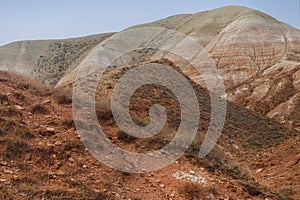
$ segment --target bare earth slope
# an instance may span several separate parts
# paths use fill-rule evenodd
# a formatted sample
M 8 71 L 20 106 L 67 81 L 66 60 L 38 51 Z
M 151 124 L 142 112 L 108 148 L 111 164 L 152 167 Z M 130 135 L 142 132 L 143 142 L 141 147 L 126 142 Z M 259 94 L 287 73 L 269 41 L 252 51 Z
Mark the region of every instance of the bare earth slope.
M 300 197 L 296 185 L 282 185 L 291 188 L 293 194 L 281 193 L 282 186 L 277 184 L 278 179 L 272 179 L 267 183 L 259 178 L 255 179 L 252 170 L 256 170 L 257 166 L 253 167 L 247 162 L 242 163 L 248 167 L 240 165 L 238 160 L 244 160 L 245 156 L 266 151 L 273 146 L 288 141 L 288 137 L 293 137 L 294 133 L 283 126 L 267 118 L 263 118 L 244 109 L 229 104 L 229 112 L 223 135 L 215 149 L 207 158 L 200 160 L 196 157 L 200 146 L 197 141 L 184 156 L 168 167 L 151 173 L 141 174 L 134 174 L 122 173 L 108 168 L 93 158 L 83 145 L 76 134 L 72 118 L 71 106 L 60 101 L 61 96 L 57 96 L 48 90 L 28 79 L 6 73 L 0 73 L 0 80 L 1 89 L 0 120 L 1 125 L 0 132 L 0 187 L 1 196 L 5 198 L 20 199 L 145 199 L 245 199 L 286 199 L 290 197 Z M 112 121 L 111 115 L 99 112 L 100 122 L 102 127 L 115 144 L 130 150 L 152 149 L 165 143 L 164 136 L 144 141 L 140 141 L 123 135 Z M 133 97 L 132 102 L 136 109 L 133 113 L 138 119 L 147 118 L 147 105 L 156 99 L 154 95 L 159 95 L 162 91 L 154 87 L 145 87 L 147 93 L 139 92 Z M 194 86 L 198 94 L 200 105 L 204 112 L 200 122 L 202 127 L 198 134 L 200 141 L 207 122 L 209 112 L 208 103 L 209 98 L 207 92 L 195 84 Z M 160 101 L 171 113 L 171 118 L 176 116 L 178 109 L 176 103 L 169 92 L 163 92 L 166 97 Z M 174 132 L 174 124 L 170 123 L 162 136 Z M 123 72 L 114 71 L 108 71 L 107 76 L 116 77 Z M 261 163 L 271 158 L 265 155 Z M 267 184 L 274 183 L 271 190 Z M 148 100 L 141 104 L 141 98 Z M 256 127 L 252 124 L 261 124 Z M 147 96 L 153 96 L 152 100 Z M 227 154 L 224 158 L 224 150 Z M 106 80 L 115 80 L 110 78 Z
M 266 115 L 287 126 L 300 130 L 300 87 L 299 83 L 300 77 L 300 62 L 283 61 L 268 68 L 261 73 L 253 77 L 233 88 L 229 92 L 229 99 L 243 106 Z

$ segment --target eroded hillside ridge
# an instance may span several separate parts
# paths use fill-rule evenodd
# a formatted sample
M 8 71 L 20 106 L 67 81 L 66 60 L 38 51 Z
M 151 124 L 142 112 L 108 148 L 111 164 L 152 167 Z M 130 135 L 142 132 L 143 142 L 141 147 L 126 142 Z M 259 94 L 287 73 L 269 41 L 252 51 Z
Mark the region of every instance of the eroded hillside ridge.
M 87 55 L 90 50 L 101 41 L 112 35 L 112 33 L 95 35 L 79 38 L 60 40 L 51 40 L 29 41 L 14 42 L 0 47 L 0 69 L 4 71 L 10 71 L 30 76 L 49 86 L 55 86 L 59 79 L 78 65 Z
M 228 100 L 264 115 L 266 115 L 291 128 L 299 129 L 299 106 L 297 106 L 299 101 L 299 71 L 300 67 L 299 63 L 300 57 L 300 31 L 267 15 L 257 11 L 242 7 L 231 6 L 210 11 L 187 15 L 178 15 L 150 23 L 132 27 L 126 30 L 130 30 L 137 35 L 146 27 L 161 27 L 179 31 L 192 37 L 202 45 L 209 56 L 215 61 L 226 88 Z M 166 58 L 170 60 L 177 66 L 179 66 L 183 73 L 201 86 L 206 87 L 206 83 L 194 66 L 177 56 L 173 56 L 159 51 L 151 54 L 140 52 L 140 54 L 128 54 L 123 57 L 128 65 L 141 62 L 147 60 L 157 60 L 161 58 Z M 58 83 L 55 87 L 64 87 L 75 81 L 78 70 L 78 66 L 70 73 L 66 74 Z M 205 66 L 205 61 L 199 61 L 198 65 Z M 100 48 L 104 44 L 99 44 L 96 48 Z M 86 59 L 91 59 L 89 54 Z M 290 108 L 281 110 L 282 107 Z

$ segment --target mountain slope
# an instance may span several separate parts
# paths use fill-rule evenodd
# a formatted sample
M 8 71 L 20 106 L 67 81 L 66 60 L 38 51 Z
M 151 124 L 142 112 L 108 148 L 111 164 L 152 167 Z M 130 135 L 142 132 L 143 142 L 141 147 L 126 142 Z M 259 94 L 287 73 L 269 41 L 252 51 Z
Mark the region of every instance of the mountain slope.
M 151 23 L 135 26 L 128 29 L 139 32 L 138 28 L 147 27 L 162 27 L 176 30 L 191 36 L 204 46 L 209 56 L 214 60 L 223 79 L 229 100 L 248 108 L 258 112 L 263 115 L 267 115 L 292 128 L 299 128 L 299 114 L 298 98 L 299 88 L 297 83 L 298 79 L 300 54 L 300 31 L 269 16 L 258 11 L 242 7 L 232 6 L 221 8 L 210 11 L 187 15 L 177 15 Z M 138 55 L 127 55 L 129 65 L 133 59 L 135 63 L 146 60 L 156 60 L 164 57 L 169 59 L 194 81 L 204 87 L 206 86 L 199 73 L 193 66 L 177 58 L 159 53 L 147 54 L 142 54 Z M 58 82 L 57 87 L 61 87 L 75 80 L 77 71 L 77 67 L 73 71 L 65 76 Z M 290 111 L 277 112 L 272 110 L 281 104 L 290 107 Z M 285 89 L 279 87 L 275 88 L 281 79 L 290 80 L 283 86 Z M 279 68 L 288 68 L 290 72 L 276 74 Z M 261 101 L 259 95 L 265 92 L 265 100 Z M 285 122 L 290 113 L 295 113 L 292 118 Z M 276 80 L 268 81 L 271 77 L 276 77 Z M 274 89 L 268 89 L 266 85 L 272 86 Z M 286 87 L 290 93 L 286 95 Z M 200 61 L 199 65 L 206 65 Z M 294 81 L 295 86 L 289 82 Z
M 58 104 L 57 96 L 52 96 L 50 91 L 29 79 L 6 73 L 0 73 L 1 96 L 0 109 L 1 114 L 0 121 L 0 176 L 1 196 L 6 198 L 21 199 L 39 199 L 43 198 L 52 199 L 58 198 L 63 199 L 135 199 L 192 199 L 196 198 L 209 199 L 213 196 L 218 199 L 230 198 L 237 199 L 284 199 L 288 197 L 275 192 L 279 187 L 272 186 L 273 191 L 269 189 L 265 183 L 261 185 L 252 176 L 250 172 L 241 167 L 238 161 L 250 152 L 258 153 L 265 150 L 267 146 L 278 144 L 293 135 L 292 131 L 277 123 L 230 104 L 228 108 L 229 112 L 223 134 L 216 147 L 205 159 L 201 160 L 197 157 L 202 136 L 209 117 L 209 98 L 207 92 L 195 84 L 194 85 L 199 97 L 200 105 L 204 113 L 200 122 L 202 127 L 194 144 L 184 156 L 166 168 L 154 172 L 143 174 L 130 174 L 118 172 L 105 166 L 96 160 L 84 147 L 78 137 L 73 123 L 71 105 L 65 104 Z M 164 139 L 159 137 L 152 140 L 140 141 L 120 135 L 119 130 L 111 120 L 111 116 L 105 115 L 99 115 L 101 125 L 107 134 L 117 145 L 130 150 L 152 149 L 165 143 Z M 140 120 L 147 117 L 147 104 L 155 100 L 146 96 L 160 95 L 159 88 L 147 87 L 144 92 L 139 91 L 133 96 L 132 103 L 137 109 L 135 113 Z M 175 119 L 178 108 L 175 102 L 171 103 L 172 94 L 167 92 L 161 102 L 171 113 L 171 117 Z M 127 70 L 112 69 L 106 73 L 107 81 L 112 80 L 111 76 L 116 77 Z M 172 122 L 165 133 L 175 132 L 176 122 Z M 145 98 L 145 102 L 141 104 L 140 98 Z M 257 129 L 252 124 L 260 124 Z M 224 158 L 224 150 L 227 154 Z M 60 95 L 63 91 L 58 91 Z M 228 156 L 228 160 L 223 159 Z
M 300 130 L 300 108 L 299 104 L 300 100 L 299 98 L 300 92 L 299 78 L 300 70 L 300 62 L 283 61 L 268 68 L 261 73 L 260 73 L 228 91 L 228 99 L 236 103 L 274 119 L 279 122 L 285 124 L 286 126 Z
M 112 33 L 107 33 L 79 38 L 60 40 L 23 41 L 11 43 L 0 47 L 0 70 L 9 71 L 31 76 L 43 83 L 47 85 L 54 86 L 60 78 L 77 66 L 85 57 L 93 47 L 103 40 L 112 35 Z

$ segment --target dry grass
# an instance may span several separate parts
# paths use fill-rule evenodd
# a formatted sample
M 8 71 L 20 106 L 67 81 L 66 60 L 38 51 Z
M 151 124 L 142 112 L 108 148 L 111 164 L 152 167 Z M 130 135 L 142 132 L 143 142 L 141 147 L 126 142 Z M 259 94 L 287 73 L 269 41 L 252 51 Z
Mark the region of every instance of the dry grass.
M 48 95 L 50 91 L 48 87 L 44 86 L 43 84 L 36 80 L 32 79 L 33 78 L 25 75 L 21 75 L 16 73 L 4 71 L 0 71 L 0 81 L 3 82 L 9 82 L 14 84 L 16 88 L 17 89 L 24 90 L 28 90 L 32 93 L 36 95 L 43 96 Z
M 33 106 L 31 110 L 32 113 L 35 114 L 47 114 L 49 112 L 45 106 L 40 104 L 37 104 Z
M 71 118 L 66 118 L 62 120 L 61 125 L 65 127 L 67 129 L 69 129 L 75 127 L 74 120 Z
M 12 120 L 5 120 L 1 118 L 0 119 L 0 136 L 14 135 L 15 136 L 21 139 L 28 140 L 35 138 L 35 137 L 26 126 L 23 126 L 19 125 L 23 122 Z
M 99 200 L 105 200 L 110 199 L 104 193 L 100 192 L 96 192 L 92 190 L 88 189 L 84 189 L 79 191 L 70 191 L 58 188 L 57 189 L 49 188 L 38 190 L 34 190 L 30 188 L 28 190 L 24 190 L 24 192 L 29 198 L 30 199 L 54 199 L 67 200 L 71 199 L 78 200 L 88 200 L 92 199 Z
M 96 109 L 97 117 L 99 121 L 104 121 L 112 119 L 113 115 L 112 116 L 111 105 L 110 99 L 99 99 L 98 101 L 97 99 L 96 105 Z
M 30 147 L 24 140 L 22 140 L 15 136 L 10 136 L 5 139 L 5 146 L 6 148 L 5 153 L 5 157 L 6 159 L 15 160 L 20 160 L 22 159 L 24 154 L 28 151 L 29 151 Z
M 190 182 L 187 182 L 178 188 L 180 194 L 182 194 L 186 199 L 195 200 L 193 199 L 198 199 L 202 196 L 206 196 L 207 195 L 205 189 L 198 184 Z
M 54 90 L 53 88 L 52 95 L 56 100 L 58 104 L 71 104 L 72 102 L 72 89 L 70 88 L 55 88 Z
M 295 196 L 296 192 L 295 189 L 291 186 L 282 186 L 278 191 L 279 195 L 284 199 L 286 199 L 291 198 L 294 194 Z
M 13 197 L 13 192 L 11 188 L 7 186 L 3 185 L 0 185 L 0 193 L 1 199 L 6 200 L 11 200 L 15 199 Z
M 9 107 L 11 106 L 3 108 L 0 107 L 0 114 L 1 116 L 12 117 L 21 117 L 22 115 L 22 114 L 19 110 L 14 107 Z
M 185 199 L 195 200 L 196 199 L 207 199 L 216 198 L 218 195 L 219 197 L 219 192 L 217 188 L 213 186 L 205 187 L 202 186 L 196 183 L 191 182 L 187 182 L 178 188 L 180 194 L 184 196 Z M 208 196 L 212 196 L 213 197 L 208 197 Z

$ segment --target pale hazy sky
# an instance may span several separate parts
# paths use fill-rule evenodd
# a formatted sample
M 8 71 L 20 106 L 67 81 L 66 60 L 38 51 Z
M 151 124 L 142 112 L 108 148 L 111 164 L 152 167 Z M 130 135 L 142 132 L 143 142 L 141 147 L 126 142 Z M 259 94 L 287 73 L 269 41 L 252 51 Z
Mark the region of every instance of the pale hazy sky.
M 82 36 L 106 32 L 112 32 L 119 31 L 133 25 L 149 22 L 173 15 L 187 13 L 193 13 L 216 8 L 228 5 L 238 5 L 245 6 L 262 11 L 274 17 L 295 27 L 300 28 L 300 11 L 299 0 L 221 0 L 126 0 L 27 0 L 0 0 L 0 45 L 20 40 L 49 39 L 64 38 Z

